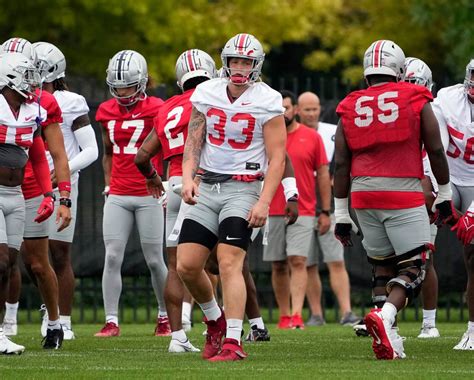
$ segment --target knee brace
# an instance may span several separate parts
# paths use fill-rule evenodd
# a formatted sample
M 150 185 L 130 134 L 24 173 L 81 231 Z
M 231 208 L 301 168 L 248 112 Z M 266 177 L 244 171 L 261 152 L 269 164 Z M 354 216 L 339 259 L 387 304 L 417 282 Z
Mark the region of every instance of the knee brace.
M 390 280 L 386 285 L 387 293 L 391 292 L 393 286 L 397 285 L 405 289 L 406 297 L 405 306 L 409 305 L 420 293 L 422 284 L 426 274 L 425 267 L 424 252 L 417 254 L 409 259 L 401 260 L 396 264 L 397 268 L 398 276 Z M 408 277 L 409 281 L 399 278 L 403 276 Z M 416 273 L 409 271 L 414 269 L 418 272 Z
M 387 283 L 391 280 L 391 276 L 378 276 L 375 274 L 375 270 L 373 267 L 372 274 L 372 303 L 378 307 L 381 307 L 385 302 L 387 298 L 387 294 L 378 294 L 380 295 L 375 294 L 375 288 L 382 288 L 386 289 L 387 285 Z

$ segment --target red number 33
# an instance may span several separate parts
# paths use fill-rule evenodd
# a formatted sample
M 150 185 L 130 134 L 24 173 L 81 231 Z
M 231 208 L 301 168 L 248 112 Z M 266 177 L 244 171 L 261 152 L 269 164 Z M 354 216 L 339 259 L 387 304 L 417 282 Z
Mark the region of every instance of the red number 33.
M 228 144 L 234 149 L 241 150 L 248 148 L 252 141 L 256 121 L 254 117 L 247 113 L 237 113 L 229 120 L 232 122 L 237 124 L 239 121 L 243 121 L 247 122 L 247 126 L 241 131 L 246 140 L 242 141 L 238 141 L 234 139 L 227 139 Z M 207 117 L 217 116 L 217 122 L 212 126 L 217 133 L 217 135 L 210 133 L 208 135 L 209 141 L 213 144 L 219 146 L 225 142 L 225 127 L 227 120 L 227 116 L 224 111 L 216 108 L 210 108 L 207 113 Z

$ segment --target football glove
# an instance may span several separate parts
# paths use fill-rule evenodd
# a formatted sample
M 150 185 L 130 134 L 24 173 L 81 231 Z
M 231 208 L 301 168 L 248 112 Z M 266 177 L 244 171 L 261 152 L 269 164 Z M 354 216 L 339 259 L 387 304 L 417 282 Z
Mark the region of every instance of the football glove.
M 34 220 L 35 222 L 40 223 L 44 221 L 50 217 L 54 211 L 54 199 L 53 197 L 48 195 L 44 197 L 37 211 L 37 215 L 38 214 Z
M 471 243 L 474 238 L 474 212 L 468 210 L 465 215 L 463 215 L 451 229 L 452 231 L 456 231 L 457 236 L 460 241 L 465 245 L 471 244 Z

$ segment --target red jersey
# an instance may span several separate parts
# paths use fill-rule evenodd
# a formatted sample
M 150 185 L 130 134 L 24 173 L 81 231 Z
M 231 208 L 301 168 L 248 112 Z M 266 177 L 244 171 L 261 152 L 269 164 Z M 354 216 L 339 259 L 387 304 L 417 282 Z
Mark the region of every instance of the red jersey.
M 54 96 L 46 91 L 42 91 L 40 101 L 40 106 L 46 110 L 47 114 L 46 119 L 41 121 L 40 124 L 43 129 L 54 123 L 62 123 L 63 120 L 61 110 Z M 31 162 L 28 160 L 25 170 L 24 179 L 22 185 L 22 191 L 25 199 L 30 199 L 42 195 L 42 191 L 38 183 L 35 178 Z M 36 92 L 38 95 L 38 90 Z M 45 146 L 47 148 L 46 143 Z
M 169 177 L 182 175 L 182 156 L 184 151 L 184 147 L 187 136 L 189 122 L 192 110 L 192 104 L 189 100 L 195 89 L 190 89 L 182 94 L 174 96 L 166 101 L 160 109 L 158 115 L 154 120 L 154 127 L 160 140 L 163 151 L 163 155 L 164 159 L 170 159 L 169 173 Z
M 110 99 L 100 104 L 96 114 L 96 120 L 101 123 L 103 127 L 107 132 L 113 146 L 112 167 L 110 182 L 110 194 L 136 196 L 148 196 L 149 194 L 146 188 L 146 180 L 134 164 L 135 155 L 145 139 L 151 131 L 153 127 L 153 119 L 158 113 L 159 109 L 163 103 L 161 99 L 154 97 L 149 97 L 136 103 L 134 107 L 130 110 L 123 106 L 120 106 L 115 99 Z M 161 152 L 153 158 L 152 162 L 160 176 L 163 173 Z
M 328 162 L 323 140 L 317 131 L 300 123 L 298 128 L 287 135 L 287 139 L 286 148 L 294 169 L 299 196 L 298 199 L 298 213 L 302 216 L 315 216 L 316 204 L 316 184 L 314 172 L 323 165 L 327 165 Z M 273 216 L 284 215 L 284 210 L 286 203 L 282 185 L 280 184 L 271 203 L 270 208 L 269 215 Z
M 352 177 L 423 178 L 420 122 L 420 114 L 425 104 L 433 99 L 430 91 L 424 87 L 404 82 L 390 82 L 350 93 L 338 106 L 336 111 L 342 120 L 344 133 L 348 146 L 352 153 L 351 172 Z M 357 208 L 405 208 L 416 207 L 424 204 L 423 192 L 401 189 L 393 191 L 380 185 L 382 190 L 360 191 L 352 191 L 352 207 Z

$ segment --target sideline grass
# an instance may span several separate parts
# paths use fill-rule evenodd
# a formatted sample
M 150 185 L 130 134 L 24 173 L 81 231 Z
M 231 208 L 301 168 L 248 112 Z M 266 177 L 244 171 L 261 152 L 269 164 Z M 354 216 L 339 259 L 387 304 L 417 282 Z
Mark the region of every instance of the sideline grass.
M 371 350 L 371 339 L 356 337 L 350 328 L 333 324 L 302 330 L 280 331 L 270 324 L 271 342 L 244 345 L 249 357 L 242 362 L 228 363 L 209 363 L 201 359 L 200 354 L 167 354 L 169 338 L 151 336 L 154 326 L 150 324 L 133 325 L 127 324 L 122 325 L 122 336 L 118 338 L 101 339 L 92 337 L 101 325 L 74 325 L 77 340 L 66 342 L 60 351 L 44 351 L 40 346 L 39 325 L 19 325 L 20 334 L 13 341 L 26 346 L 26 352 L 20 356 L 10 356 L 0 355 L 0 379 L 141 379 L 186 378 L 266 378 L 377 379 L 467 379 L 474 379 L 474 351 L 455 351 L 451 348 L 457 343 L 466 327 L 465 323 L 442 323 L 438 325 L 442 338 L 434 340 L 416 340 L 420 323 L 406 322 L 401 324 L 401 335 L 406 336 L 405 347 L 408 359 L 389 362 L 376 361 Z M 197 347 L 203 346 L 202 325 L 197 324 L 189 336 Z

